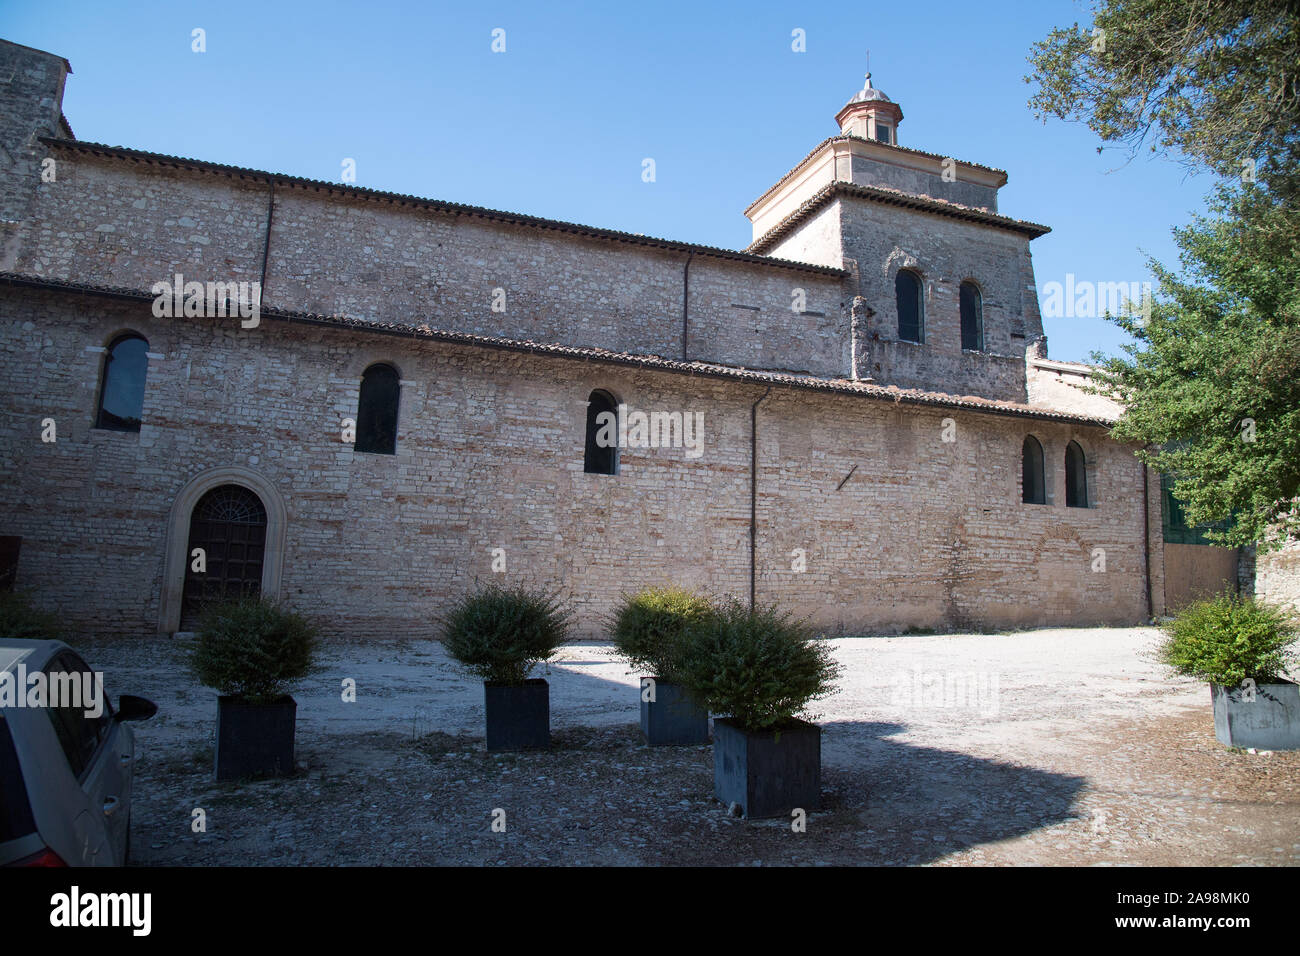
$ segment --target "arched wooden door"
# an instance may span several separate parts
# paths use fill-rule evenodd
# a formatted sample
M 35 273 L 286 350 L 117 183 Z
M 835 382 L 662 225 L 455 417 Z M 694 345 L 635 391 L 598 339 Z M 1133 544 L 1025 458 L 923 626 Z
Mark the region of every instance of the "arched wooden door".
M 194 506 L 190 522 L 180 628 L 186 631 L 195 629 L 204 603 L 240 596 L 260 594 L 263 568 L 267 522 L 266 509 L 256 493 L 239 485 L 226 483 L 205 493 Z M 204 551 L 204 570 L 196 572 L 194 551 L 199 547 Z

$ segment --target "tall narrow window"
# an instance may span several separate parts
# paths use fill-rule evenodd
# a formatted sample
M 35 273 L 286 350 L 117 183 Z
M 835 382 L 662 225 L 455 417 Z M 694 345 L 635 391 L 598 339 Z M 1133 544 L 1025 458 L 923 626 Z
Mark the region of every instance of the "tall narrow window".
M 362 375 L 356 427 L 355 451 L 362 452 L 395 455 L 400 390 L 400 381 L 397 371 L 391 366 L 383 363 L 370 366 Z
M 972 281 L 965 281 L 960 285 L 959 296 L 961 332 L 961 346 L 963 350 L 982 351 L 984 347 L 982 312 L 982 297 L 979 289 Z
M 912 271 L 900 270 L 895 278 L 898 318 L 898 335 L 900 340 L 918 343 L 923 342 L 923 311 L 922 288 L 920 277 Z
M 1022 449 L 1022 499 L 1024 503 L 1046 504 L 1044 470 L 1044 458 L 1042 446 L 1034 436 L 1026 436 Z
M 584 462 L 584 472 L 594 474 L 615 475 L 617 471 L 618 409 L 616 400 L 607 392 L 596 390 L 590 394 L 587 407 Z
M 148 359 L 148 342 L 137 334 L 129 333 L 117 337 L 109 346 L 105 359 L 95 426 L 102 429 L 139 432 L 141 425 Z
M 1085 458 L 1082 448 L 1073 440 L 1067 444 L 1065 456 L 1066 500 L 1067 507 L 1087 508 L 1089 507 Z

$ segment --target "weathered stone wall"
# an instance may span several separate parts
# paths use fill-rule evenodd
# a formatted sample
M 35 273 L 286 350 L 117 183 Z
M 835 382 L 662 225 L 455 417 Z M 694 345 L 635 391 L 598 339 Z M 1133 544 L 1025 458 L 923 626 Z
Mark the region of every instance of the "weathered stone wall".
M 1255 593 L 1261 599 L 1288 607 L 1300 614 L 1300 542 L 1293 541 L 1280 549 L 1256 554 L 1255 559 L 1256 578 L 1255 583 Z
M 760 408 L 760 594 L 778 598 L 833 631 L 1018 627 L 1032 624 L 1133 623 L 1146 616 L 1142 540 L 1141 467 L 1129 450 L 1105 439 L 1103 430 L 945 410 L 847 402 L 776 392 Z M 1063 468 L 1048 469 L 1054 494 L 1048 505 L 1027 505 L 1021 501 L 1021 445 L 1027 432 L 1039 438 L 1050 462 L 1063 455 L 1068 440 L 1079 440 L 1088 456 L 1094 507 L 1065 508 Z M 795 549 L 805 549 L 808 571 L 794 573 Z M 944 442 L 946 420 L 951 420 L 953 441 Z
M 847 375 L 847 322 L 840 276 L 695 254 L 686 273 L 689 253 L 291 186 L 276 188 L 263 304 L 270 306 L 544 342 L 682 358 L 683 296 L 688 295 L 688 357 L 694 359 L 839 377 Z M 50 277 L 145 290 L 180 273 L 188 281 L 259 281 L 271 198 L 267 182 L 57 150 L 58 183 L 39 184 L 23 238 L 6 269 Z M 806 313 L 792 311 L 797 292 Z
M 37 139 L 38 135 L 59 135 L 62 95 L 67 73 L 66 63 L 61 57 L 0 40 L 0 168 L 4 171 L 0 178 L 0 249 L 9 244 L 14 234 L 15 224 L 26 218 L 26 209 L 32 193 L 31 186 L 40 179 L 44 149 Z
M 882 383 L 1025 402 L 1026 395 L 1024 358 L 1026 343 L 1042 334 L 1026 237 L 1014 233 L 929 214 L 856 199 L 839 200 L 844 255 L 857 263 L 861 294 L 874 312 L 865 327 L 866 353 L 860 356 L 859 375 Z M 899 341 L 894 277 L 905 267 L 920 273 L 924 284 L 924 344 Z M 976 282 L 983 295 L 984 351 L 962 352 L 960 331 L 959 286 L 967 278 Z
M 579 633 L 595 634 L 620 592 L 666 581 L 748 597 L 750 407 L 764 392 L 754 385 L 271 321 L 243 331 L 236 320 L 155 319 L 146 304 L 4 286 L 0 291 L 0 346 L 5 364 L 0 432 L 1 532 L 24 536 L 18 583 L 80 630 L 108 633 L 146 633 L 157 629 L 169 509 L 183 485 L 209 469 L 235 465 L 254 470 L 279 490 L 288 510 L 281 592 L 290 604 L 321 618 L 332 635 L 375 636 L 428 633 L 433 615 L 476 579 L 490 579 L 492 548 L 506 549 L 508 576 L 564 585 L 579 607 Z M 1100 431 L 962 410 L 933 410 L 777 388 L 759 408 L 758 598 L 785 602 L 833 633 L 934 627 L 1137 621 L 1144 616 L 1139 465 Z M 624 449 L 619 476 L 586 475 L 582 462 L 585 397 L 599 386 L 636 409 L 703 412 L 705 453 L 694 461 L 681 449 Z M 132 434 L 91 429 L 102 356 L 96 349 L 127 327 L 147 336 L 152 354 L 141 432 Z M 1027 429 L 1039 436 L 1053 461 L 1071 436 L 1082 442 L 1092 461 L 1096 508 L 1065 509 L 1060 486 L 1050 506 L 1024 506 L 1019 499 L 1020 444 Z M 395 363 L 404 378 L 397 455 L 365 455 L 340 441 L 340 420 L 355 415 L 360 372 L 381 358 Z M 806 549 L 808 572 L 790 572 L 794 548 Z M 41 442 L 41 420 L 56 421 L 58 441 Z M 939 437 L 945 416 L 956 421 L 956 442 Z M 1092 571 L 1095 547 L 1105 549 L 1106 571 Z M 841 491 L 834 488 L 855 463 L 859 469 Z
M 997 188 L 955 179 L 950 182 L 943 180 L 942 170 L 931 172 L 911 166 L 884 162 L 861 156 L 854 156 L 852 164 L 852 181 L 860 185 L 879 186 L 898 190 L 912 195 L 927 196 L 958 204 L 997 212 Z M 935 160 L 935 166 L 940 165 L 941 161 Z

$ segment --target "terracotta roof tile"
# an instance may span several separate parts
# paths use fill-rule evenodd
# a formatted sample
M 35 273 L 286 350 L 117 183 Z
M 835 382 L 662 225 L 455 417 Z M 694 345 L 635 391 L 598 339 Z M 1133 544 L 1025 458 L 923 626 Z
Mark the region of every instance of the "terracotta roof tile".
M 439 329 L 429 324 L 409 325 L 342 315 L 328 315 L 263 306 L 259 317 L 273 320 L 408 337 L 414 339 L 634 367 L 718 379 L 853 396 L 902 404 L 955 408 L 1013 417 L 1109 427 L 1112 419 L 1066 413 L 1020 403 L 879 385 L 868 381 L 818 377 L 699 362 L 687 362 L 650 355 L 618 352 L 599 348 L 570 346 Z M 153 301 L 153 294 L 143 290 L 67 281 L 26 274 L 0 272 L 0 285 L 4 285 L 109 297 L 140 302 Z

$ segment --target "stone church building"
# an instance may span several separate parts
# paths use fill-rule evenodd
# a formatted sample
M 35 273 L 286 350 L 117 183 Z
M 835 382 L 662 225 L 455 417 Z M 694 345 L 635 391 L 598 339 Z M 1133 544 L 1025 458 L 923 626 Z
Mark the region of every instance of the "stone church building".
M 79 630 L 120 635 L 188 630 L 203 600 L 243 589 L 274 596 L 341 636 L 429 635 L 450 598 L 488 579 L 559 585 L 572 596 L 580 635 L 597 634 L 619 593 L 666 582 L 786 606 L 833 634 L 1146 621 L 1167 607 L 1161 481 L 1108 434 L 1117 409 L 1069 384 L 1087 369 L 1047 359 L 1029 243 L 1048 229 L 998 211 L 1005 171 L 901 146 L 902 108 L 868 82 L 835 116 L 837 128 L 747 208 L 754 240 L 743 252 L 77 140 L 61 110 L 68 63 L 58 56 L 0 41 L 0 349 L 3 571 Z M 1235 576 L 1235 553 L 1203 561 L 1210 576 Z

